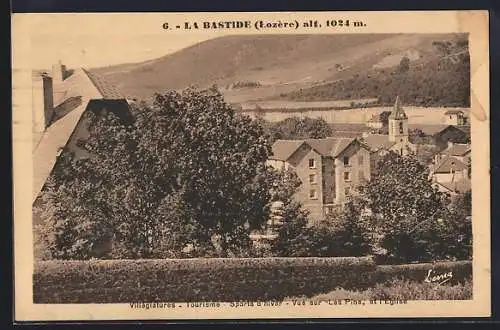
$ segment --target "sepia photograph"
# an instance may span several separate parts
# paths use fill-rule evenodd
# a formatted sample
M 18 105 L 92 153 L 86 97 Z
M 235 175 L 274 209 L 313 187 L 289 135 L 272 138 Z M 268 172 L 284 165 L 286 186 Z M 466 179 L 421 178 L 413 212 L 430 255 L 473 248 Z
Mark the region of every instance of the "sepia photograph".
M 416 302 L 481 303 L 480 314 L 489 312 L 489 291 L 477 296 L 479 281 L 489 281 L 488 260 L 477 258 L 489 245 L 489 218 L 483 202 L 489 199 L 488 159 L 481 155 L 489 148 L 485 102 L 479 102 L 474 85 L 489 87 L 486 74 L 479 83 L 473 79 L 478 66 L 471 47 L 485 42 L 463 27 L 454 31 L 398 31 L 396 26 L 383 32 L 368 29 L 378 21 L 330 14 L 307 15 L 263 19 L 234 17 L 189 17 L 158 16 L 157 32 L 132 35 L 84 32 L 73 35 L 49 26 L 50 21 L 42 16 L 38 22 L 46 30 L 30 32 L 30 48 L 40 56 L 27 59 L 13 71 L 23 76 L 18 118 L 24 132 L 13 148 L 23 149 L 23 171 L 17 175 L 30 178 L 22 187 L 23 225 L 16 228 L 15 241 L 23 246 L 23 277 L 31 281 L 22 285 L 30 293 L 22 299 L 35 308 L 94 306 L 123 306 L 115 311 L 132 317 L 155 310 L 155 318 L 182 318 L 223 309 L 251 316 L 252 309 L 259 309 L 258 318 L 309 315 L 322 307 L 320 317 L 335 317 L 337 307 L 346 315 L 370 314 L 385 317 Z M 62 13 L 59 28 L 73 19 Z M 114 315 L 103 310 L 95 318 Z

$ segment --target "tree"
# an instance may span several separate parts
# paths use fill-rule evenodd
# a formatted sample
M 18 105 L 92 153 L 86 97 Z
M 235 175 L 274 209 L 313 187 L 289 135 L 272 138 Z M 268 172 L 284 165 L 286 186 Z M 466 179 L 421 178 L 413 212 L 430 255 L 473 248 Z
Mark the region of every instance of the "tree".
M 52 233 L 53 251 L 62 258 L 89 258 L 93 256 L 92 248 L 102 238 L 112 238 L 113 250 L 106 257 L 137 258 L 158 257 L 158 246 L 170 246 L 175 251 L 188 244 L 199 250 L 220 248 L 222 255 L 234 254 L 250 245 L 249 233 L 252 229 L 261 226 L 267 219 L 267 204 L 271 196 L 267 184 L 268 168 L 265 163 L 270 153 L 270 147 L 260 126 L 245 116 L 237 116 L 216 89 L 202 90 L 187 89 L 181 93 L 171 92 L 156 95 L 153 104 L 142 103 L 133 109 L 135 121 L 127 126 L 113 115 L 97 116 L 88 112 L 89 138 L 79 144 L 91 156 L 60 163 L 43 195 L 43 208 L 52 215 L 43 225 Z M 170 237 L 173 232 L 178 233 L 175 238 Z M 66 151 L 64 157 L 72 157 Z M 159 254 L 169 255 L 165 250 Z
M 292 117 L 277 123 L 270 125 L 268 129 L 268 135 L 271 136 L 272 140 L 281 139 L 304 139 L 311 138 L 316 139 L 328 137 L 332 134 L 331 128 L 325 120 L 317 117 L 316 119 L 307 117 L 304 118 Z
M 335 212 L 330 215 L 324 220 L 313 226 L 309 229 L 311 235 L 309 251 L 309 255 L 314 256 L 337 256 L 344 257 L 357 256 L 357 257 L 369 254 L 371 250 L 370 244 L 371 240 L 369 229 L 362 214 L 364 207 L 358 200 L 351 200 L 343 207 L 341 211 Z
M 309 211 L 303 209 L 300 203 L 294 200 L 294 194 L 300 186 L 301 182 L 297 175 L 291 170 L 284 170 L 282 171 L 276 171 L 269 177 L 271 181 L 271 202 L 280 201 L 283 205 L 281 209 L 282 225 L 278 230 L 277 237 L 271 243 L 270 249 L 272 254 L 278 256 L 296 257 L 308 255 L 308 247 L 309 233 L 307 229 Z
M 398 72 L 401 73 L 405 73 L 409 71 L 410 67 L 410 60 L 407 56 L 403 56 L 401 59 L 400 63 L 398 67 Z
M 439 239 L 441 222 L 448 215 L 446 205 L 446 197 L 434 188 L 429 179 L 428 168 L 411 155 L 403 157 L 391 152 L 380 159 L 371 181 L 367 183 L 363 190 L 367 205 L 373 213 L 371 221 L 374 229 L 381 238 L 380 244 L 395 261 L 406 262 L 418 260 L 428 260 L 433 258 L 435 253 L 431 244 Z

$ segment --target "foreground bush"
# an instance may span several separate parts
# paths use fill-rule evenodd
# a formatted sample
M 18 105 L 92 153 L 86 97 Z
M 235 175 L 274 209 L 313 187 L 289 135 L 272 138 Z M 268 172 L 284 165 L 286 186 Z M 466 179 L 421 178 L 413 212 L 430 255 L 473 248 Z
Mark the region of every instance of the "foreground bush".
M 472 299 L 472 280 L 468 280 L 463 283 L 459 283 L 454 285 L 449 284 L 437 286 L 434 284 L 423 282 L 419 282 L 397 279 L 383 284 L 379 283 L 375 287 L 364 290 L 354 290 L 336 289 L 328 293 L 315 296 L 311 299 L 318 300 L 335 300 L 342 299 L 365 300 L 456 300 L 468 300 Z
M 34 303 L 122 303 L 148 301 L 211 301 L 264 300 L 282 299 L 288 296 L 312 296 L 321 292 L 327 292 L 339 287 L 349 289 L 370 287 L 371 276 L 376 266 L 370 258 L 311 258 L 217 259 L 204 259 L 122 260 L 92 261 L 47 261 L 36 263 L 33 281 Z
M 452 276 L 451 279 L 446 283 L 451 284 L 455 284 L 464 283 L 472 279 L 472 261 L 456 261 L 454 262 L 447 262 L 425 263 L 415 264 L 393 265 L 379 265 L 373 275 L 372 281 L 375 283 L 386 283 L 395 280 L 406 280 L 419 283 L 423 282 L 427 277 L 432 277 L 441 274 L 447 274 L 451 272 Z

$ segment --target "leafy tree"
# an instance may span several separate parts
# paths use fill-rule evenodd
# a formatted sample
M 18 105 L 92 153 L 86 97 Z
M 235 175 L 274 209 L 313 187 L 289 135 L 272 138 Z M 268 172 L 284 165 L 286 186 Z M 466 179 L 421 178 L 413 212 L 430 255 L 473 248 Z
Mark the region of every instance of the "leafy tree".
M 380 115 L 380 119 L 384 126 L 387 126 L 388 124 L 388 120 L 391 113 L 391 111 L 383 111 Z
M 280 122 L 272 124 L 268 126 L 268 134 L 273 141 L 277 139 L 304 139 L 311 138 L 315 139 L 329 137 L 332 133 L 331 128 L 325 120 L 320 118 L 313 119 L 308 117 L 303 118 L 291 117 Z
M 372 220 L 372 226 L 381 238 L 380 245 L 388 251 L 389 255 L 397 261 L 407 261 L 433 259 L 432 241 L 434 243 L 439 235 L 438 227 L 442 219 L 448 215 L 445 205 L 446 201 L 445 196 L 437 191 L 431 184 L 427 167 L 412 156 L 403 157 L 391 152 L 379 160 L 376 171 L 363 190 L 367 205 L 373 213 Z
M 96 254 L 91 250 L 101 241 L 111 237 L 113 242 L 112 257 L 129 258 L 146 258 L 169 254 L 165 251 L 158 251 L 158 247 L 177 249 L 189 244 L 198 250 L 219 248 L 222 255 L 236 253 L 250 245 L 249 232 L 267 221 L 267 204 L 270 198 L 265 161 L 270 153 L 270 147 L 260 126 L 247 117 L 235 115 L 233 109 L 225 103 L 220 93 L 214 89 L 200 91 L 188 89 L 180 93 L 171 91 L 157 96 L 151 105 L 142 103 L 133 109 L 135 121 L 127 126 L 111 113 L 101 117 L 88 112 L 89 138 L 79 144 L 90 156 L 74 160 L 66 151 L 63 157 L 69 157 L 67 162 L 59 162 L 47 188 L 43 193 L 43 209 L 51 213 L 44 223 L 55 257 L 70 259 L 90 258 Z
M 365 220 L 361 213 L 364 208 L 358 201 L 351 200 L 345 205 L 341 211 L 335 212 L 324 220 L 309 229 L 311 238 L 310 240 L 309 255 L 314 256 L 363 256 L 369 254 L 371 250 L 371 239 L 369 229 Z
M 405 73 L 409 71 L 410 67 L 410 60 L 408 57 L 404 56 L 401 59 L 399 66 L 397 71 L 400 73 Z
M 276 171 L 269 177 L 271 181 L 271 202 L 275 201 L 279 201 L 283 203 L 281 211 L 282 221 L 282 225 L 278 230 L 277 237 L 271 243 L 270 249 L 272 254 L 278 256 L 308 256 L 308 246 L 309 234 L 307 230 L 308 218 L 309 212 L 302 208 L 301 204 L 294 199 L 294 194 L 301 185 L 301 181 L 292 170 L 284 170 L 282 171 Z

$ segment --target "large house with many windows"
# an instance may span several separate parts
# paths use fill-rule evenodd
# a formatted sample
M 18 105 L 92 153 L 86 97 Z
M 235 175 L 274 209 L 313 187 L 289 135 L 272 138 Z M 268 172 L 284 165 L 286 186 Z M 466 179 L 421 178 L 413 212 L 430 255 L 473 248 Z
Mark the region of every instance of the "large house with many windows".
M 278 169 L 293 169 L 302 182 L 296 197 L 309 212 L 311 220 L 315 221 L 323 218 L 334 209 L 343 205 L 346 201 L 364 181 L 370 179 L 372 168 L 379 157 L 391 151 L 404 156 L 414 151 L 415 147 L 408 139 L 408 118 L 401 105 L 398 96 L 388 120 L 389 127 L 388 134 L 368 134 L 358 138 L 339 137 L 335 138 L 295 140 L 277 140 L 272 147 L 273 155 L 268 159 L 268 164 Z
M 354 192 L 355 188 L 370 177 L 370 152 L 369 147 L 356 138 L 326 138 L 324 139 L 289 140 L 277 140 L 273 146 L 273 156 L 268 160 L 268 164 L 279 169 L 293 169 L 302 183 L 297 192 L 296 197 L 310 213 L 310 217 L 313 221 L 321 219 L 335 208 L 342 205 L 350 195 Z

